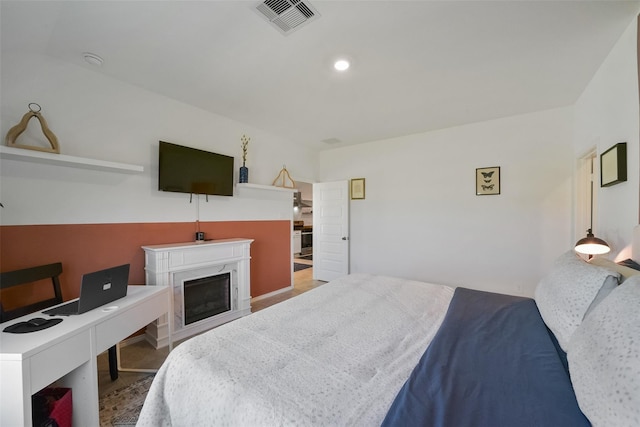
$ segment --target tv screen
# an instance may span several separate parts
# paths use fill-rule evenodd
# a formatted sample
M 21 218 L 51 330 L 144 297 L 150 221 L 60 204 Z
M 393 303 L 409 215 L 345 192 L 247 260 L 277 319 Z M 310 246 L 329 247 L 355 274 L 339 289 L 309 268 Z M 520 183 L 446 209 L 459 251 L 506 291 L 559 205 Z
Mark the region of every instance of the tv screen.
M 212 195 L 233 196 L 233 189 L 234 158 L 233 157 L 161 141 L 159 147 L 159 190 L 164 191 Z

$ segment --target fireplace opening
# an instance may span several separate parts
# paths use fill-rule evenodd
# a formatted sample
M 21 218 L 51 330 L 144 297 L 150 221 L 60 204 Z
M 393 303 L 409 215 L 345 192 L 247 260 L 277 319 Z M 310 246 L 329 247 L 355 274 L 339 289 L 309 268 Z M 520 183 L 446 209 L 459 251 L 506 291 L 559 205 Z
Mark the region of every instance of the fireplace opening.
M 184 297 L 184 326 L 231 310 L 231 272 L 217 275 L 192 280 L 184 281 L 183 287 Z

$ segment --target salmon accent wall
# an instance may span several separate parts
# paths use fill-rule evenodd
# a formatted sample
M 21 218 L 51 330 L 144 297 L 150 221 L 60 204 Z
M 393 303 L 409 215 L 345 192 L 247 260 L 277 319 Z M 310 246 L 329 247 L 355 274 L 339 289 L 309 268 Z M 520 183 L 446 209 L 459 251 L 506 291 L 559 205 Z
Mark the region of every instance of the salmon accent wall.
M 60 278 L 62 294 L 65 301 L 78 297 L 82 274 L 126 263 L 131 264 L 129 284 L 145 284 L 144 252 L 140 247 L 146 245 L 187 242 L 195 239 L 196 226 L 193 222 L 183 223 L 133 223 L 0 226 L 0 270 L 4 272 L 62 261 L 63 272 Z M 205 232 L 205 239 L 244 238 L 255 239 L 251 246 L 251 297 L 257 297 L 290 286 L 292 282 L 291 273 L 291 222 L 287 220 L 263 221 L 200 222 L 200 231 Z M 2 293 L 3 304 L 9 306 L 20 305 L 31 300 L 41 299 L 41 295 L 29 295 L 30 291 L 19 293 Z

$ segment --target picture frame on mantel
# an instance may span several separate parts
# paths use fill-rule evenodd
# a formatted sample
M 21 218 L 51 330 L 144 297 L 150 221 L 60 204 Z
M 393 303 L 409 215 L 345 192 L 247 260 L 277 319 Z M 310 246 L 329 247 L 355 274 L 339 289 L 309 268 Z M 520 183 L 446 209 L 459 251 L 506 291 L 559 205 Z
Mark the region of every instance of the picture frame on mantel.
M 485 168 L 476 168 L 476 195 L 500 195 L 500 167 L 485 167 Z
M 622 142 L 614 145 L 605 151 L 600 157 L 601 187 L 608 187 L 623 182 L 627 181 L 627 142 Z
M 350 183 L 350 187 L 351 199 L 354 200 L 361 199 L 365 199 L 365 178 L 354 178 L 356 179 L 351 179 Z

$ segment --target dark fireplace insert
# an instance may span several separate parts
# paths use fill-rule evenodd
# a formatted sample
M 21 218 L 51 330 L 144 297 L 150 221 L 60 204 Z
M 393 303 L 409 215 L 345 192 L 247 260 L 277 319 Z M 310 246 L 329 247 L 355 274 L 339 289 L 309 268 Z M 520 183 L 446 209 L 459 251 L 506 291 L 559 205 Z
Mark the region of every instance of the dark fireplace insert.
M 184 324 L 187 325 L 231 310 L 231 272 L 217 275 L 185 281 L 184 286 Z

